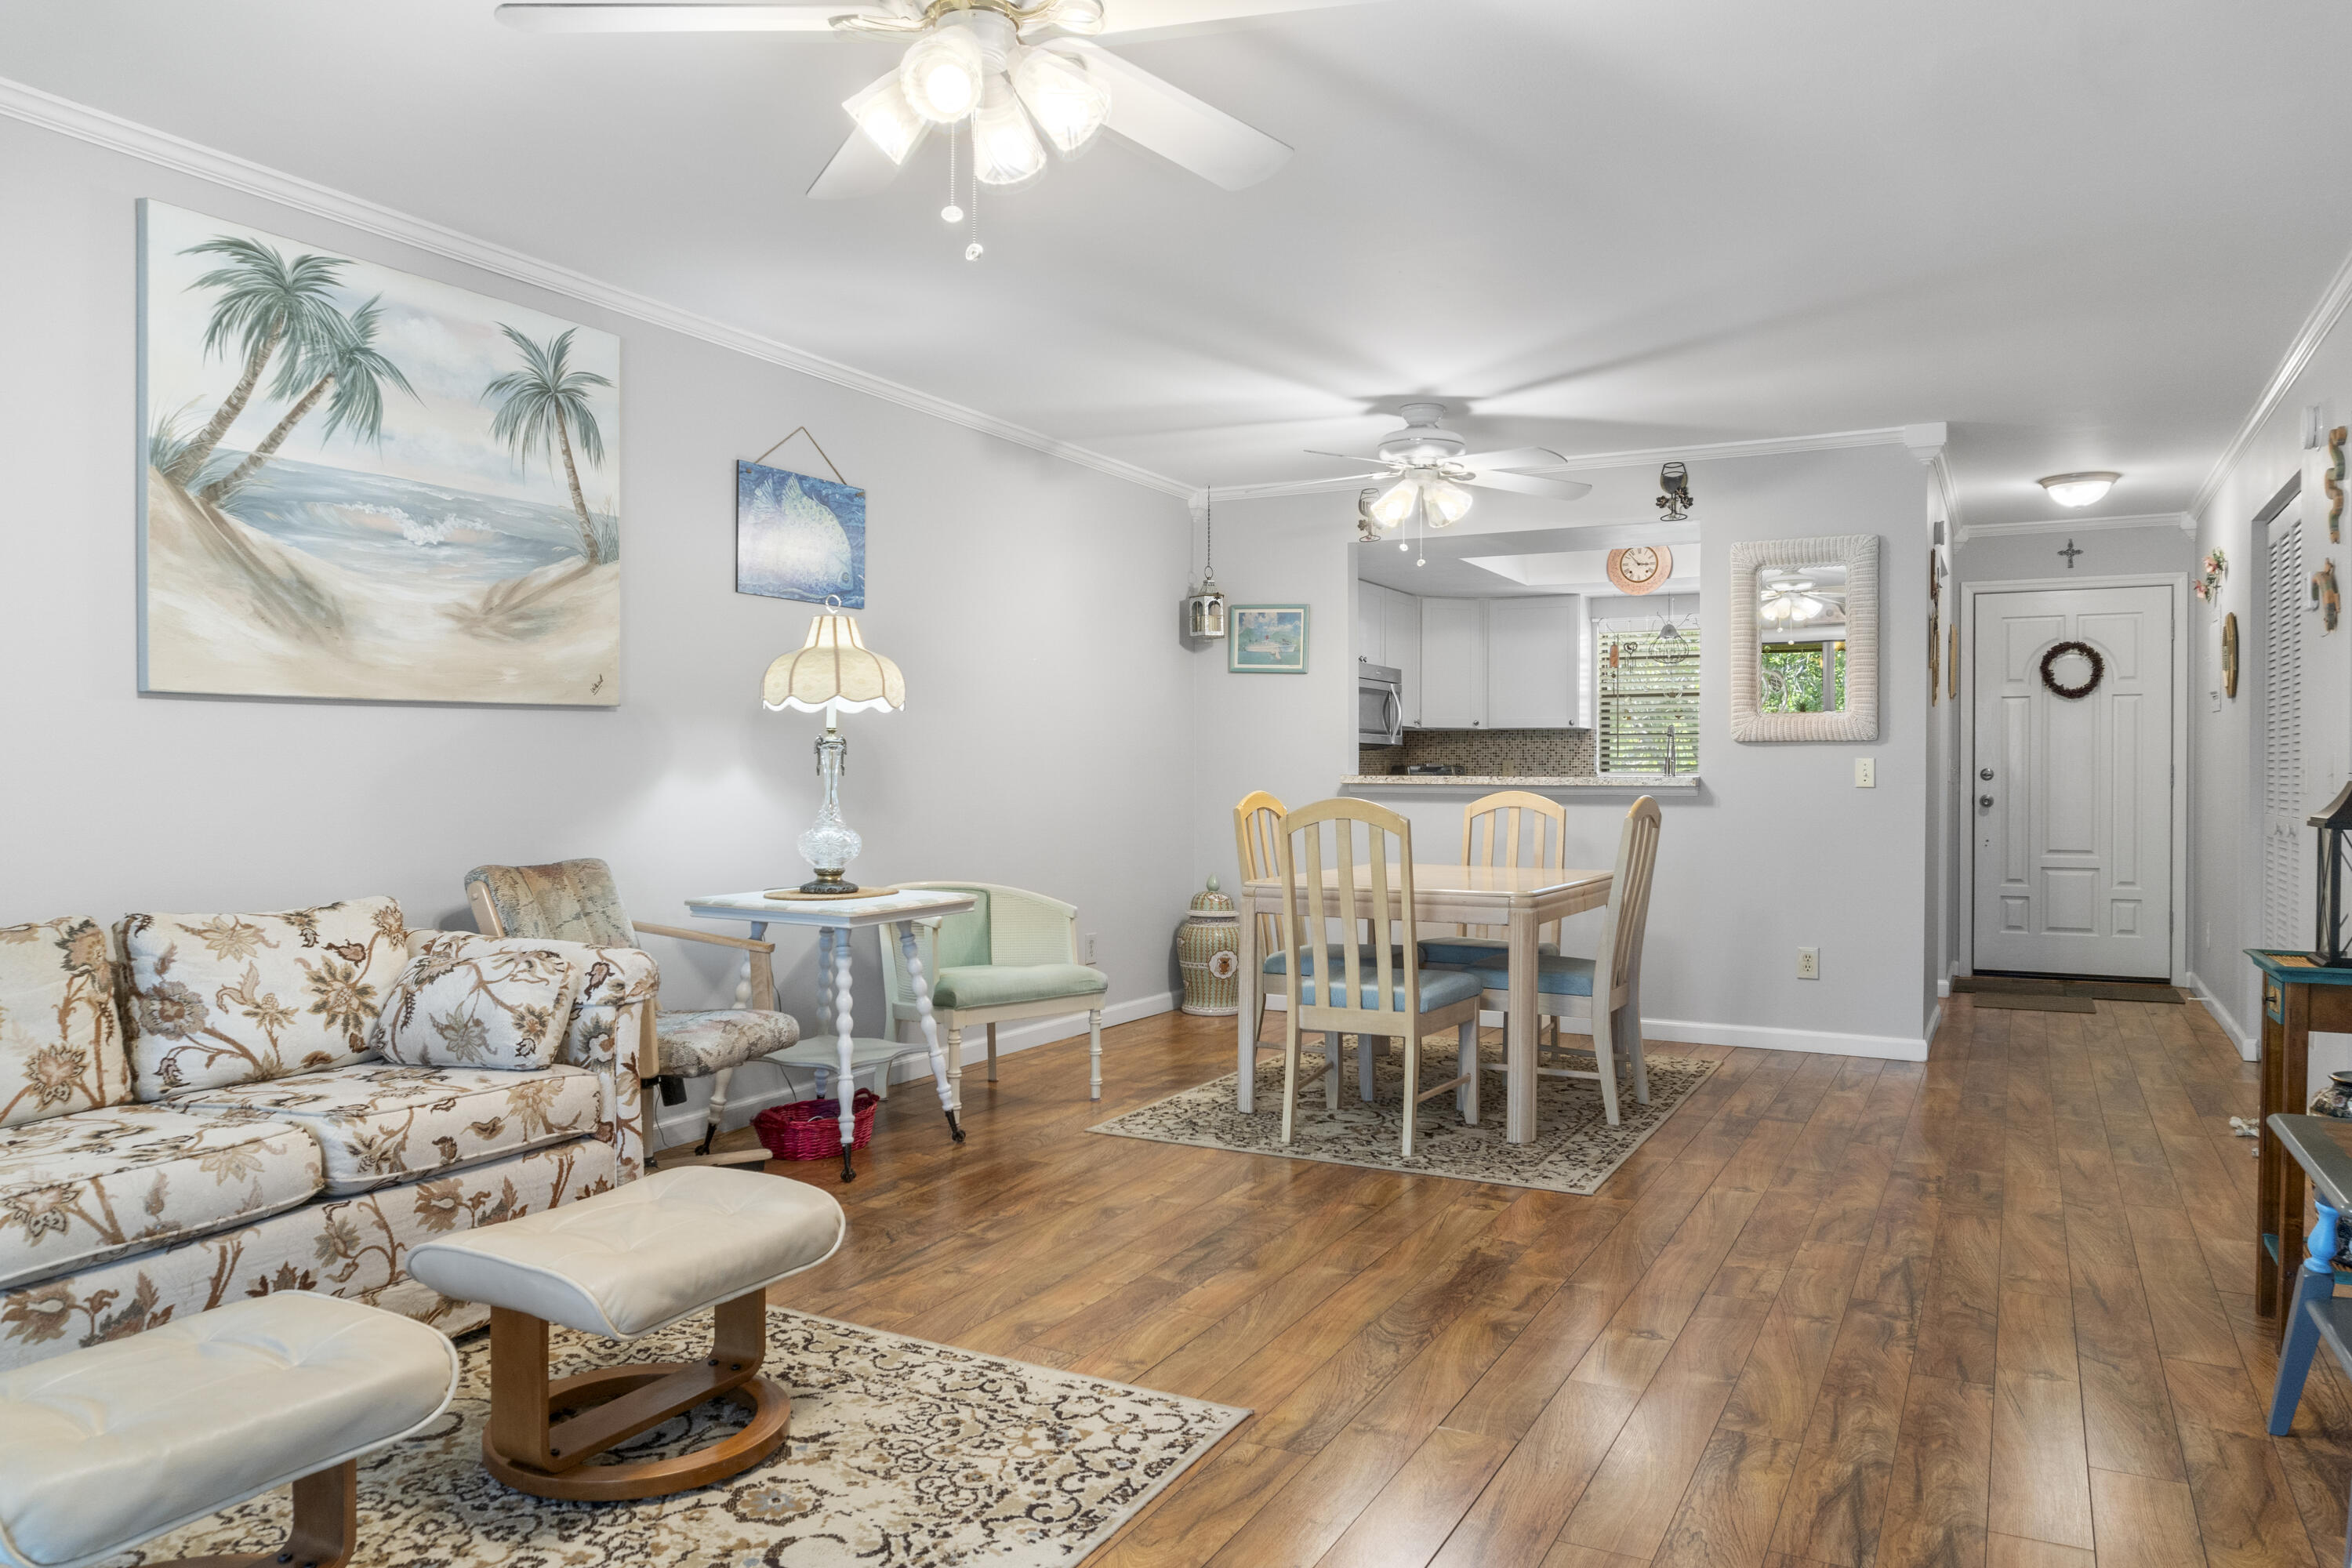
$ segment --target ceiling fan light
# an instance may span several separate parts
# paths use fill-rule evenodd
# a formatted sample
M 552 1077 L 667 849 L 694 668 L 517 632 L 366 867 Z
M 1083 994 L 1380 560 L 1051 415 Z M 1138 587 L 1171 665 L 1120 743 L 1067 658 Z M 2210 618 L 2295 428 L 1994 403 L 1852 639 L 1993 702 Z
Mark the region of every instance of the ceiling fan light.
M 1046 155 L 1012 87 L 1001 76 L 990 78 L 972 123 L 973 170 L 981 182 L 998 186 L 1017 186 L 1030 183 L 1045 173 Z
M 2112 471 L 2086 471 L 2047 477 L 2037 481 L 2059 505 L 2070 508 L 2087 507 L 2103 499 L 2121 475 Z
M 954 124 L 971 113 L 982 101 L 987 65 L 981 46 L 967 28 L 945 26 L 917 40 L 902 58 L 898 81 L 908 104 L 919 116 L 933 124 Z
M 886 79 L 885 86 L 844 103 L 863 132 L 896 164 L 903 164 L 929 131 L 929 122 L 917 113 L 897 79 Z
M 1416 476 L 1407 474 L 1383 491 L 1370 503 L 1370 511 L 1374 520 L 1383 528 L 1394 528 L 1404 522 L 1412 514 L 1419 497 L 1419 486 Z
M 1038 20 L 1040 24 L 1073 35 L 1091 35 L 1100 32 L 1105 23 L 1103 0 L 1060 0 L 1047 15 Z
M 1108 118 L 1110 102 L 1082 63 L 1042 49 L 1025 49 L 1015 62 L 1012 79 L 1021 100 L 1050 142 L 1066 157 L 1076 157 L 1089 145 Z
M 1454 525 L 1469 513 L 1475 500 L 1468 489 L 1442 477 L 1433 477 L 1423 486 L 1423 493 L 1428 505 L 1435 514 L 1432 526 L 1444 527 Z

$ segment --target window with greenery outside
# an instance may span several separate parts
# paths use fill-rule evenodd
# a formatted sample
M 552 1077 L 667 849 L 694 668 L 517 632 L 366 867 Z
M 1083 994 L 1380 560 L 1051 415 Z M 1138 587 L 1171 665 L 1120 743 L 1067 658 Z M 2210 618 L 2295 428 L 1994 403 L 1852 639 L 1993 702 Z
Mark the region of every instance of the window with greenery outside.
M 1843 705 L 1846 650 L 1843 640 L 1830 643 L 1767 643 L 1761 646 L 1759 708 L 1764 712 L 1805 713 L 1840 710 Z
M 1595 767 L 1601 774 L 1665 773 L 1670 748 L 1677 774 L 1698 771 L 1699 634 L 1696 626 L 1677 628 L 1677 635 L 1665 637 L 1654 621 L 1638 623 L 1603 622 L 1596 624 L 1595 663 L 1596 722 Z

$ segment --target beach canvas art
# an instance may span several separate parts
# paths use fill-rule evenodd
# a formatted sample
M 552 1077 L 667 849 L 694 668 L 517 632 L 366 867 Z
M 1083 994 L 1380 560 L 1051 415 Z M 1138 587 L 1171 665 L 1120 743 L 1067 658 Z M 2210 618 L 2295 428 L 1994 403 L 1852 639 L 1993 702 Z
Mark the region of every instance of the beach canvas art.
M 619 339 L 549 315 L 295 239 L 149 201 L 141 203 L 141 689 L 149 692 L 373 700 L 611 706 L 619 702 Z
M 1304 673 L 1307 668 L 1307 607 L 1303 605 L 1233 605 L 1229 636 L 1229 671 L 1239 673 Z
M 740 593 L 820 604 L 837 596 L 847 610 L 866 608 L 866 491 L 849 485 L 745 461 L 738 461 L 736 589 Z

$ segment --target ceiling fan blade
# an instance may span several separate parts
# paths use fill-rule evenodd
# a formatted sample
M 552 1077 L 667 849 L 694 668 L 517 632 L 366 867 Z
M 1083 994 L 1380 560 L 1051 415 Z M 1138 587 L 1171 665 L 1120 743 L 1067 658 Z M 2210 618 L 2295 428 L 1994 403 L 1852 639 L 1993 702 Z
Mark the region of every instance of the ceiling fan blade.
M 1495 489 L 1561 501 L 1575 500 L 1590 493 L 1593 486 L 1583 482 L 1482 469 L 1465 482 L 1475 487 Z
M 1130 36 L 1147 32 L 1172 31 L 1234 20 L 1247 20 L 1281 14 L 1370 3 L 1376 0 L 1106 0 L 1104 26 L 1097 37 Z
M 1342 454 L 1317 449 L 1306 449 L 1308 455 L 1321 456 L 1349 463 L 1380 462 L 1383 460 L 1376 456 Z
M 1465 468 L 1480 471 L 1490 469 L 1522 469 L 1565 466 L 1569 460 L 1563 456 L 1549 449 L 1530 447 L 1518 448 L 1467 454 L 1451 460 Z
M 891 7 L 856 0 L 813 0 L 798 4 L 709 3 L 684 4 L 633 4 L 599 0 L 519 0 L 496 6 L 496 19 L 519 30 L 545 33 L 830 32 L 832 17 L 847 14 L 893 15 Z
M 1110 101 L 1108 128 L 1227 190 L 1240 190 L 1266 179 L 1292 155 L 1292 148 L 1083 38 L 1063 38 L 1044 47 L 1079 58 L 1106 89 Z
M 846 140 L 805 193 L 810 198 L 823 200 L 845 199 L 872 194 L 890 184 L 901 169 L 860 129 L 854 128 Z

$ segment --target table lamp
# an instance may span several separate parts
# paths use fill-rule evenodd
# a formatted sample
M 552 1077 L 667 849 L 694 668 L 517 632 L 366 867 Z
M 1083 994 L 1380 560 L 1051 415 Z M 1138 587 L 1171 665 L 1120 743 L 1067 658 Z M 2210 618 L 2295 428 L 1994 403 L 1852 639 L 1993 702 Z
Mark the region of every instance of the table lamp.
M 803 648 L 774 659 L 763 679 L 762 703 L 770 710 L 823 711 L 825 729 L 814 743 L 824 795 L 814 823 L 799 837 L 798 848 L 816 875 L 798 890 L 812 896 L 845 896 L 861 890 L 843 875 L 863 847 L 860 836 L 844 822 L 839 807 L 838 788 L 847 744 L 836 727 L 839 713 L 898 710 L 904 706 L 904 679 L 895 662 L 865 647 L 855 617 L 843 614 L 837 596 L 813 621 Z

